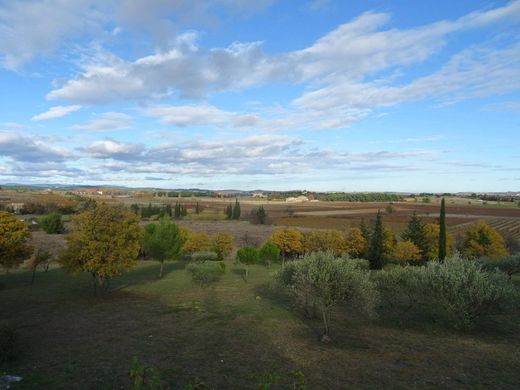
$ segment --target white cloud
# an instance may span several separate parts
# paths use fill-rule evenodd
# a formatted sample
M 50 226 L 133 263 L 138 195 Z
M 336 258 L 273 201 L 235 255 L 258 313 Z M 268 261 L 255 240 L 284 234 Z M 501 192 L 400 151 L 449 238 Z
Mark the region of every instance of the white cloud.
M 126 143 L 110 139 L 93 142 L 90 146 L 79 150 L 82 150 L 90 156 L 96 158 L 123 160 L 127 160 L 138 159 L 140 154 L 144 150 L 144 146 L 140 144 Z
M 36 115 L 32 117 L 32 121 L 43 121 L 63 117 L 67 115 L 80 109 L 82 107 L 79 105 L 71 105 L 69 106 L 56 106 L 52 107 L 47 111 Z
M 15 161 L 26 162 L 62 162 L 71 156 L 64 149 L 49 145 L 49 140 L 30 136 L 24 136 L 16 133 L 8 132 L 0 132 L 0 156 L 4 157 L 8 157 Z
M 108 112 L 101 115 L 101 118 L 92 120 L 84 124 L 71 126 L 75 129 L 85 130 L 92 132 L 98 132 L 118 130 L 127 129 L 132 127 L 134 123 L 132 117 L 126 114 L 117 112 Z

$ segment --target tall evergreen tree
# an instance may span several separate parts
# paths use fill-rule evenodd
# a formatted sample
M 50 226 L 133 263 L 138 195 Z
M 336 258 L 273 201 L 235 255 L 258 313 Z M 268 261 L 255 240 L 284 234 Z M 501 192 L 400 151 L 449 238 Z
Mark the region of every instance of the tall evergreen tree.
M 233 215 L 233 208 L 231 204 L 227 204 L 225 212 L 227 219 L 232 219 Z
M 364 218 L 362 218 L 360 223 L 359 228 L 364 239 L 366 243 L 365 247 L 359 255 L 363 258 L 368 258 L 369 254 L 371 240 L 371 236 L 372 234 L 371 229 L 365 222 Z
M 408 224 L 407 229 L 402 232 L 401 237 L 404 240 L 410 241 L 415 244 L 417 248 L 421 251 L 421 257 L 423 260 L 427 260 L 428 248 L 428 243 L 426 235 L 425 226 L 421 218 L 416 215 L 416 212 L 414 212 Z
M 379 209 L 376 217 L 376 221 L 374 227 L 371 237 L 370 245 L 368 253 L 368 258 L 370 265 L 370 269 L 382 269 L 384 260 L 385 252 L 385 233 L 382 221 L 382 214 Z
M 441 203 L 439 223 L 439 251 L 438 249 L 439 257 L 439 261 L 443 261 L 445 259 L 447 252 L 447 238 L 446 223 L 445 204 L 445 200 L 446 199 L 442 198 Z
M 176 203 L 174 207 L 174 215 L 175 219 L 180 219 L 182 213 L 181 209 L 181 205 L 178 203 L 180 202 L 176 202 Z
M 236 199 L 235 204 L 233 208 L 232 214 L 232 218 L 238 220 L 240 217 L 241 213 L 240 204 L 238 201 L 238 199 Z

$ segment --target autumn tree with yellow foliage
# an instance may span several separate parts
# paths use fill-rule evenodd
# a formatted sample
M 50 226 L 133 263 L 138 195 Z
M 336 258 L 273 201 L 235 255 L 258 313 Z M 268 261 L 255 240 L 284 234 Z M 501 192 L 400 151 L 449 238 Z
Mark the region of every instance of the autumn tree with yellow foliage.
M 463 251 L 464 255 L 470 258 L 477 258 L 486 256 L 490 257 L 507 255 L 507 251 L 504 239 L 497 230 L 491 227 L 485 221 L 479 221 L 471 226 L 466 233 L 464 238 Z
M 0 264 L 6 272 L 13 268 L 17 268 L 27 258 L 32 254 L 32 247 L 26 242 L 30 237 L 30 233 L 28 228 L 25 223 L 19 220 L 11 213 L 4 211 L 0 211 Z
M 208 251 L 211 247 L 211 242 L 210 238 L 207 233 L 203 232 L 188 231 L 186 239 L 182 247 L 182 251 L 186 254 L 191 254 L 195 252 L 204 251 Z
M 347 252 L 347 243 L 345 238 L 338 230 L 318 230 L 303 233 L 303 244 L 304 252 L 308 253 L 322 251 L 324 252 L 331 251 L 337 256 Z
M 94 293 L 98 284 L 104 289 L 108 288 L 109 279 L 133 268 L 139 255 L 140 245 L 140 237 L 139 220 L 136 215 L 122 206 L 114 207 L 103 204 L 97 204 L 93 209 L 80 213 L 72 219 L 73 228 L 72 233 L 67 237 L 68 245 L 62 253 L 59 260 L 63 268 L 70 273 L 86 272 L 91 273 L 93 280 Z
M 282 262 L 284 265 L 286 256 L 292 256 L 297 255 L 302 253 L 304 249 L 303 245 L 304 237 L 302 233 L 297 229 L 290 227 L 280 230 L 274 231 L 269 240 L 269 241 L 273 243 L 279 247 L 282 255 Z
M 357 258 L 363 255 L 367 251 L 368 247 L 368 242 L 365 237 L 361 229 L 357 227 L 347 229 L 346 238 L 346 251 L 351 257 Z
M 217 254 L 217 258 L 219 261 L 223 260 L 225 255 L 227 255 L 232 251 L 233 247 L 233 237 L 230 233 L 224 232 L 220 232 L 211 237 L 211 249 Z
M 427 245 L 426 258 L 429 260 L 434 260 L 439 259 L 439 243 L 440 225 L 435 223 L 427 223 L 424 227 L 425 236 Z M 446 232 L 446 255 L 449 256 L 453 255 L 454 240 L 452 235 Z
M 402 262 L 416 262 L 421 260 L 421 251 L 412 241 L 408 240 L 398 241 L 392 250 L 392 256 L 393 258 Z

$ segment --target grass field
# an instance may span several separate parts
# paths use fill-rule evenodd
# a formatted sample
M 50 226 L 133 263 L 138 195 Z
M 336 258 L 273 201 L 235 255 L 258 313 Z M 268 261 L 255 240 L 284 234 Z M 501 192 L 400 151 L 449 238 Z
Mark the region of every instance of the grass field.
M 455 333 L 425 319 L 401 324 L 383 314 L 374 321 L 363 320 L 342 310 L 335 312 L 332 329 L 333 341 L 329 344 L 320 343 L 321 322 L 305 319 L 293 310 L 290 300 L 270 286 L 272 268 L 257 266 L 251 267 L 249 283 L 243 281 L 241 268 L 228 261 L 226 273 L 221 281 L 211 287 L 202 289 L 192 284 L 184 270 L 184 262 L 168 263 L 165 278 L 157 279 L 158 262 L 141 262 L 136 270 L 112 281 L 112 292 L 100 297 L 93 297 L 89 275 L 70 277 L 57 268 L 45 273 L 38 273 L 35 286 L 29 286 L 30 274 L 22 270 L 0 277 L 6 288 L 0 292 L 0 320 L 9 320 L 21 333 L 22 353 L 17 362 L 0 368 L 4 372 L 25 378 L 12 389 L 114 389 L 129 388 L 128 372 L 134 355 L 143 363 L 157 366 L 168 388 L 181 388 L 198 378 L 212 389 L 254 389 L 266 373 L 279 373 L 285 385 L 276 388 L 288 388 L 291 371 L 302 371 L 309 389 L 376 388 L 490 388 L 515 389 L 520 381 L 520 313 L 495 318 L 470 334 Z

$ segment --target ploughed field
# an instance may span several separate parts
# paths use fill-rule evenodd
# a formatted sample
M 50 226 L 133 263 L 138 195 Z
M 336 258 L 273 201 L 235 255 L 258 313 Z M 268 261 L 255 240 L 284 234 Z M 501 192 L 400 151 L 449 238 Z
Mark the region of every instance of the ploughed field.
M 326 345 L 321 340 L 321 319 L 306 319 L 293 307 L 290 298 L 272 287 L 271 274 L 277 267 L 251 266 L 247 283 L 242 279 L 243 269 L 227 259 L 223 279 L 206 289 L 191 283 L 183 262 L 168 262 L 164 278 L 157 278 L 159 263 L 152 261 L 141 262 L 135 270 L 111 282 L 112 291 L 95 298 L 92 293 L 90 275 L 67 276 L 59 268 L 37 273 L 35 285 L 30 287 L 30 273 L 20 270 L 0 277 L 6 288 L 0 292 L 0 315 L 19 330 L 21 337 L 20 357 L 14 362 L 0 367 L 0 372 L 24 377 L 13 389 L 113 389 L 130 388 L 129 370 L 134 356 L 143 364 L 156 366 L 167 388 L 181 389 L 190 384 L 205 383 L 209 389 L 255 389 L 271 375 L 279 374 L 282 384 L 270 388 L 289 388 L 295 381 L 293 372 L 302 372 L 308 389 L 379 388 L 482 388 L 515 389 L 520 381 L 520 313 L 496 317 L 469 333 L 460 333 L 442 327 L 434 322 L 418 318 L 400 323 L 383 310 L 375 321 L 362 319 L 340 307 L 334 314 L 331 331 L 332 341 Z

